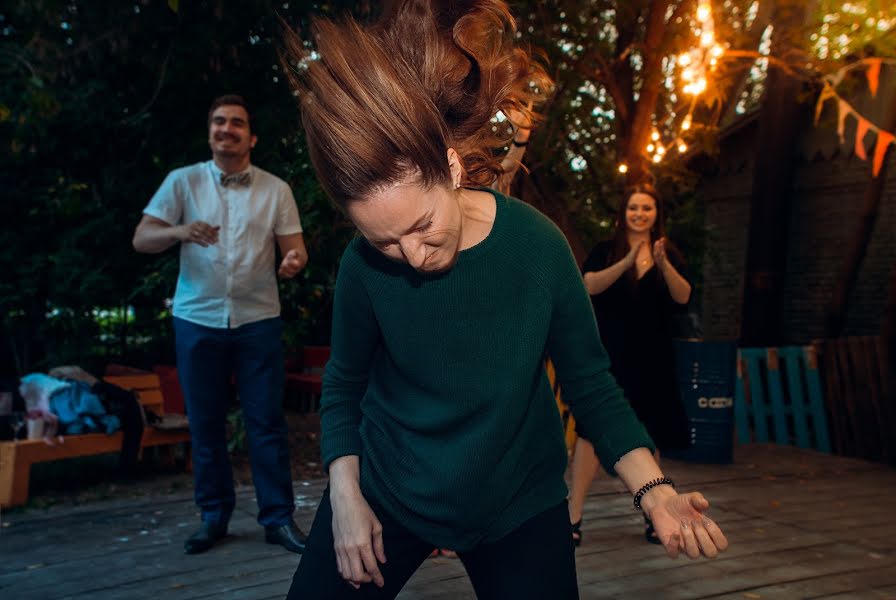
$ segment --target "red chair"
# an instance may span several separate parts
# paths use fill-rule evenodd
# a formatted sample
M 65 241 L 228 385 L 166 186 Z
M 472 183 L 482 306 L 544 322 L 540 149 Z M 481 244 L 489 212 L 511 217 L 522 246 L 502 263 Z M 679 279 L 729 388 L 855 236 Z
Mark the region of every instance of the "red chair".
M 319 402 L 322 390 L 322 377 L 326 363 L 330 355 L 330 346 L 304 346 L 300 356 L 301 364 L 291 364 L 299 361 L 288 361 L 285 377 L 285 385 L 287 397 L 291 401 L 294 397 L 298 400 L 296 404 L 299 409 L 306 412 L 316 411 L 319 407 Z
M 186 414 L 183 392 L 179 383 L 176 367 L 168 365 L 154 365 L 153 370 L 159 377 L 164 400 L 164 409 L 166 413 Z

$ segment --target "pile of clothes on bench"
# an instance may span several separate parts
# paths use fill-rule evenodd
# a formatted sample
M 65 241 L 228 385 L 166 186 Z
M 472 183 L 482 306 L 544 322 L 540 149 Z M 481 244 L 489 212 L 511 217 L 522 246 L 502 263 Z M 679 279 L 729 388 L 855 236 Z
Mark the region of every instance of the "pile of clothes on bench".
M 145 420 L 144 414 L 137 397 L 133 392 L 114 385 L 93 376 L 77 366 L 65 366 L 52 369 L 48 374 L 32 373 L 21 377 L 19 391 L 23 399 L 28 419 L 43 421 L 43 439 L 47 444 L 64 443 L 64 436 L 98 433 L 111 434 L 121 430 L 123 435 L 121 458 L 121 467 L 125 468 L 135 465 L 138 457 Z

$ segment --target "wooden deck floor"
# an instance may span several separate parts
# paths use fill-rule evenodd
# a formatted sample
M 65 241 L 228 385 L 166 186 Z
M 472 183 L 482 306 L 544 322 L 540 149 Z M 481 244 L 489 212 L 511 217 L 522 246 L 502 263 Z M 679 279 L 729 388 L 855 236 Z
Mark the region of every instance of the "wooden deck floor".
M 815 598 L 871 599 L 896 598 L 896 470 L 882 465 L 782 447 L 748 446 L 738 448 L 734 466 L 691 465 L 669 461 L 664 468 L 683 489 L 701 489 L 713 504 L 712 513 L 728 534 L 732 547 L 716 561 L 667 560 L 660 548 L 643 542 L 640 518 L 616 481 L 596 481 L 586 507 L 583 545 L 577 554 L 581 598 L 730 598 L 734 599 Z M 250 489 L 240 491 L 229 539 L 205 555 L 183 556 L 181 543 L 197 524 L 190 495 L 184 494 L 153 500 L 112 501 L 6 515 L 0 533 L 0 599 L 15 600 L 71 598 L 101 600 L 236 598 L 251 600 L 284 597 L 299 557 L 264 543 L 260 528 L 254 523 L 254 497 Z M 464 599 L 474 597 L 462 567 L 457 560 L 441 558 L 426 561 L 399 597 L 406 600 L 422 598 Z M 297 483 L 298 523 L 307 530 L 325 482 Z

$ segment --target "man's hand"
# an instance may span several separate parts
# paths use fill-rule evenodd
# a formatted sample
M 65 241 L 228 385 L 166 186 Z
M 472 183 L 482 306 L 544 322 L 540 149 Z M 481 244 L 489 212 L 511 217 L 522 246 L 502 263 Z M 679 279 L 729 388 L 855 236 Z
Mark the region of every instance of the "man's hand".
M 203 247 L 216 244 L 218 241 L 218 232 L 221 226 L 213 226 L 200 220 L 192 223 L 179 226 L 178 231 L 178 239 L 183 243 L 195 243 Z
M 278 270 L 278 276 L 284 279 L 292 279 L 302 269 L 304 265 L 297 250 L 293 249 L 288 252 L 284 257 Z

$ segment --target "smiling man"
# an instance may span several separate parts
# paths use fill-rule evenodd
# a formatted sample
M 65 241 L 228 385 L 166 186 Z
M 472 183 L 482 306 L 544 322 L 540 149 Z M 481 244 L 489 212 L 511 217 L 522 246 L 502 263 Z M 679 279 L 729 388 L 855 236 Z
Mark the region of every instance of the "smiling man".
M 201 511 L 202 525 L 184 544 L 187 555 L 206 551 L 225 536 L 236 499 L 225 433 L 229 382 L 235 376 L 248 436 L 253 481 L 259 506 L 258 521 L 264 528 L 266 541 L 299 553 L 304 550 L 305 537 L 292 518 L 294 507 L 286 423 L 282 410 L 283 367 L 280 310 L 276 277 L 293 278 L 306 264 L 307 258 L 297 206 L 287 183 L 250 163 L 250 154 L 257 141 L 246 102 L 239 95 L 217 97 L 208 112 L 208 137 L 212 160 L 173 170 L 146 206 L 132 243 L 138 252 L 159 253 L 178 243 L 180 247 L 180 269 L 173 309 L 178 372 L 186 400 L 192 439 L 196 502 Z M 275 244 L 284 256 L 275 271 Z

